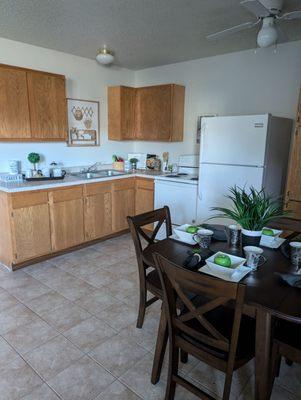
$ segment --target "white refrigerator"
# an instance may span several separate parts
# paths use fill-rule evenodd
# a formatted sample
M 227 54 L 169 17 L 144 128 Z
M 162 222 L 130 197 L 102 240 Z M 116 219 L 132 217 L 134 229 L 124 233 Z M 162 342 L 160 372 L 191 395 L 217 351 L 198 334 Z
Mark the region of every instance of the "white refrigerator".
M 229 188 L 235 185 L 248 188 L 252 185 L 258 190 L 264 188 L 270 195 L 281 196 L 284 191 L 289 153 L 292 124 L 292 120 L 264 114 L 264 115 L 211 117 L 202 117 L 201 124 L 200 163 L 199 168 L 197 218 L 198 223 L 206 221 L 217 213 L 210 210 L 211 207 L 228 207 L 231 202 L 225 197 L 229 192 Z M 218 223 L 223 221 L 214 218 L 211 223 Z

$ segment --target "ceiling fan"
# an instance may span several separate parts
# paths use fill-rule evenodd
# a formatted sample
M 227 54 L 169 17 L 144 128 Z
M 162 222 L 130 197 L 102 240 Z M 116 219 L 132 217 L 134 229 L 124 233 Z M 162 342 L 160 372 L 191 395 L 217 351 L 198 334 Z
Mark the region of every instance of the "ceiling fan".
M 240 24 L 216 33 L 211 34 L 206 37 L 208 40 L 212 40 L 222 38 L 228 35 L 232 34 L 255 27 L 257 25 L 261 24 L 261 28 L 258 33 L 257 38 L 257 43 L 259 47 L 268 47 L 284 40 L 285 36 L 281 30 L 278 24 L 282 21 L 286 20 L 301 19 L 301 10 L 284 13 L 282 11 L 284 0 L 244 0 L 239 3 L 258 18 L 254 21 L 251 21 Z

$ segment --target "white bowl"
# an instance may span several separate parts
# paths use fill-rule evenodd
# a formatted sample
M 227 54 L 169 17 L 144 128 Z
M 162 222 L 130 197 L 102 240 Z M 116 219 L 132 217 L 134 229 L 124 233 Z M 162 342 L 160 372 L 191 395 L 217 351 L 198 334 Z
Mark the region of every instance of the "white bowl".
M 274 232 L 274 236 L 270 236 L 268 235 L 262 234 L 261 238 L 260 245 L 267 246 L 269 246 L 273 244 L 274 242 L 280 235 L 283 231 L 267 227 L 262 228 L 265 229 L 270 229 Z
M 193 239 L 193 234 L 186 232 L 186 229 L 190 226 L 194 226 L 190 224 L 185 224 L 174 228 L 174 232 L 179 239 L 180 240 L 186 243 L 195 245 L 196 243 Z
M 226 253 L 222 252 L 217 252 L 207 259 L 205 260 L 207 265 L 212 271 L 226 275 L 230 278 L 236 271 L 239 268 L 245 263 L 246 259 Z M 215 257 L 221 254 L 227 255 L 230 257 L 231 261 L 231 266 L 229 267 L 224 267 L 219 265 L 214 262 Z

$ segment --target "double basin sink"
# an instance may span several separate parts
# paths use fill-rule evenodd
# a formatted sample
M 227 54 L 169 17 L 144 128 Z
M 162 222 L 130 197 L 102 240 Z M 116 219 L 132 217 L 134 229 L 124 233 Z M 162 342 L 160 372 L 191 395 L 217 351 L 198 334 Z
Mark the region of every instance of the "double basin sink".
M 124 175 L 126 174 L 125 172 L 113 170 L 100 170 L 98 171 L 80 172 L 76 173 L 72 173 L 72 176 L 78 177 L 82 179 L 93 179 L 109 177 Z

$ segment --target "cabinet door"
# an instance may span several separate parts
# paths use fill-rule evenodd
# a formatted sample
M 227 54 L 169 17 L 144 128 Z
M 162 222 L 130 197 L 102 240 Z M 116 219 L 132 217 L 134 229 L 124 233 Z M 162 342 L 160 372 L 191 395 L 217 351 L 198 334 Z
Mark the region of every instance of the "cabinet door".
M 135 124 L 136 138 L 142 140 L 152 140 L 169 141 L 171 138 L 171 85 L 161 85 L 159 86 L 154 86 L 138 88 L 136 94 Z
M 51 248 L 49 212 L 49 208 L 48 204 L 40 204 L 38 205 L 30 206 L 13 210 L 12 218 L 14 235 L 14 261 L 19 263 L 25 260 L 51 253 Z
M 150 211 L 154 210 L 154 183 L 152 179 L 141 179 L 137 178 L 136 182 L 135 205 L 135 215 L 137 215 Z M 151 230 L 153 229 L 153 223 L 145 226 L 146 229 Z
M 32 71 L 27 72 L 28 91 L 32 137 L 32 138 L 38 140 L 42 140 L 67 141 L 67 114 L 65 88 L 65 80 L 63 76 L 54 75 Z
M 135 89 L 130 87 L 120 86 L 116 87 L 108 87 L 108 135 L 110 140 L 130 140 L 134 139 L 134 117 L 135 95 Z
M 126 217 L 134 215 L 135 211 L 135 194 L 134 179 L 125 179 L 121 181 L 116 181 L 113 185 L 113 230 L 116 232 L 128 229 L 128 225 Z
M 301 125 L 300 127 L 296 127 L 296 131 L 293 140 L 291 152 L 291 157 L 289 171 L 288 196 L 290 200 L 301 201 Z
M 54 191 L 49 193 L 50 201 L 50 214 L 52 238 L 52 247 L 54 251 L 65 249 L 79 244 L 84 242 L 84 220 L 82 188 L 80 187 L 66 189 Z
M 85 240 L 92 240 L 98 238 L 103 237 L 112 233 L 112 200 L 111 185 L 103 184 L 92 184 L 87 186 L 87 195 L 85 199 L 85 210 L 84 214 L 85 218 Z
M 1 66 L 0 69 L 0 140 L 16 140 L 29 139 L 31 135 L 30 130 L 30 123 L 27 90 L 26 72 L 18 69 Z

